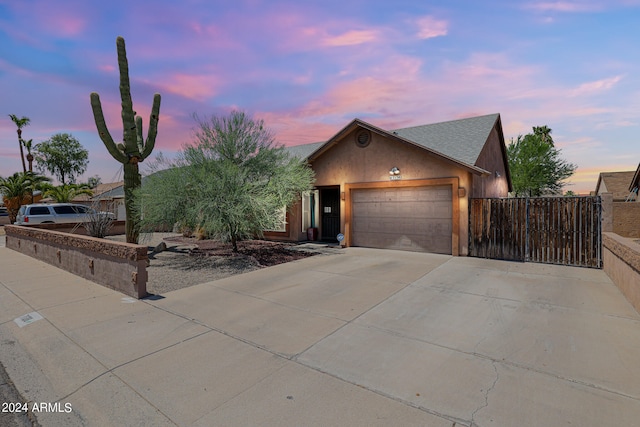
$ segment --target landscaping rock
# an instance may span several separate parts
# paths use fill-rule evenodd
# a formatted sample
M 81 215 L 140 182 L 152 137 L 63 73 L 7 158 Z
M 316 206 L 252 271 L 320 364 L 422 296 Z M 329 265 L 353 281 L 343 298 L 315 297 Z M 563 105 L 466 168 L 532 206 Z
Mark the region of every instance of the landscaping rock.
M 163 241 L 156 246 L 155 247 L 153 251 L 155 253 L 163 252 L 163 251 L 167 250 L 167 246 L 165 242 Z

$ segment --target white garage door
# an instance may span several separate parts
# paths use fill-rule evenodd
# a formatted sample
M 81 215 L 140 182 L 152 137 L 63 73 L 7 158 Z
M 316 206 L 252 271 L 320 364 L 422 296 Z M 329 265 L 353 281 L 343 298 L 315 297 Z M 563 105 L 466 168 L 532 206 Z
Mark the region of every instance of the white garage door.
M 450 254 L 452 253 L 452 195 L 450 186 L 432 186 L 428 187 L 393 188 L 383 189 L 355 189 L 352 194 L 352 245 L 357 246 Z

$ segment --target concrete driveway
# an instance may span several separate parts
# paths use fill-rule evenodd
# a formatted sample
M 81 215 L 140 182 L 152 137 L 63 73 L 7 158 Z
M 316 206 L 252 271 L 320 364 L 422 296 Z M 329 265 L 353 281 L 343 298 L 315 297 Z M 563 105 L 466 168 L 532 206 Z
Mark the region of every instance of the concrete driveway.
M 340 255 L 318 256 L 168 293 L 161 299 L 137 301 L 0 247 L 0 358 L 18 389 L 28 401 L 70 403 L 71 411 L 35 413 L 43 425 L 317 426 L 342 425 L 489 426 L 636 425 L 640 416 L 640 317 L 602 271 L 349 247 Z M 35 311 L 44 318 L 20 327 L 13 319 Z

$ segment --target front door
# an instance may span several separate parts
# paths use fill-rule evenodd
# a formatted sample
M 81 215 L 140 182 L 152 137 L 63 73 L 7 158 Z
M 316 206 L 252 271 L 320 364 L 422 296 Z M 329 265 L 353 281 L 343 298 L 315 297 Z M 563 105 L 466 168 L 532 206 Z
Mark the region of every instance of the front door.
M 326 241 L 337 241 L 337 236 L 340 232 L 340 192 L 339 188 L 330 188 L 320 190 L 321 207 L 320 212 L 322 218 L 321 222 L 322 226 L 321 234 L 322 232 L 321 240 Z

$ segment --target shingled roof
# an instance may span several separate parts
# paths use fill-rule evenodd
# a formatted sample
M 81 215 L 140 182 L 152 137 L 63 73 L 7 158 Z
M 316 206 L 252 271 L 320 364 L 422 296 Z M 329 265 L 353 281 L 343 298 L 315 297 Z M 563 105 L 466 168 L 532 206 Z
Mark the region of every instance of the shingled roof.
M 634 176 L 635 171 L 623 171 L 619 172 L 604 172 L 600 173 L 596 187 L 596 194 L 600 194 L 604 192 L 608 192 L 613 193 L 613 200 L 616 201 L 625 200 L 629 193 L 629 186 Z
M 327 141 L 288 147 L 289 152 L 296 157 L 307 159 L 315 157 L 341 138 L 344 134 L 353 130 L 354 126 L 361 126 L 389 137 L 395 137 L 426 149 L 436 154 L 467 167 L 477 173 L 489 173 L 475 165 L 479 156 L 491 132 L 499 118 L 499 114 L 488 115 L 393 130 L 386 130 L 378 128 L 363 121 L 356 119 Z
M 314 152 L 324 144 L 325 144 L 325 140 L 321 142 L 312 143 L 286 147 L 287 151 L 294 157 L 297 157 L 301 159 L 306 159 Z
M 400 129 L 391 132 L 429 149 L 440 153 L 469 165 L 475 165 L 479 155 L 487 140 L 500 114 L 482 116 Z

